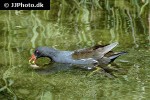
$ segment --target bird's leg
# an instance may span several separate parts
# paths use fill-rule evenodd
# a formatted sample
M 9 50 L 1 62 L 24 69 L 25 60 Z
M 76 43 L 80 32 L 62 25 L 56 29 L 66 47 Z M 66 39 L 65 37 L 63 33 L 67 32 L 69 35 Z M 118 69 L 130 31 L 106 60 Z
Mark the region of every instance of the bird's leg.
M 101 68 L 99 67 L 94 67 L 97 69 L 93 71 L 89 74 L 86 76 L 90 76 L 97 72 L 101 70 Z
M 104 70 L 100 73 L 109 78 L 115 78 L 116 76 L 111 73 L 109 73 Z

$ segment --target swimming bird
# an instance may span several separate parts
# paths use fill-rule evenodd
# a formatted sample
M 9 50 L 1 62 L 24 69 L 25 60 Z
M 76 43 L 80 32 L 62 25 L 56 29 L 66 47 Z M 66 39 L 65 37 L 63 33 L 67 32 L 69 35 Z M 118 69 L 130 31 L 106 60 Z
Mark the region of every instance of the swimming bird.
M 88 69 L 92 69 L 98 66 L 106 66 L 112 62 L 118 57 L 126 53 L 127 52 L 120 52 L 116 53 L 110 50 L 117 46 L 118 42 L 115 42 L 108 45 L 104 45 L 106 46 L 99 45 L 88 48 L 81 49 L 72 51 L 64 51 L 48 47 L 40 47 L 36 48 L 29 61 L 30 64 L 31 62 L 35 65 L 36 59 L 43 57 L 47 57 L 51 59 L 51 61 L 59 63 L 70 64 L 81 66 L 83 68 Z

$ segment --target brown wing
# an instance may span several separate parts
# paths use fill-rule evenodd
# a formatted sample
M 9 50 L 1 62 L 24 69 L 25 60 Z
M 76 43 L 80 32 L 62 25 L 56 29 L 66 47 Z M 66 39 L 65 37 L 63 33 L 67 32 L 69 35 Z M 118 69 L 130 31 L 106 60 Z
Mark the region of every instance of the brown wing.
M 98 52 L 97 53 L 97 49 L 103 48 L 105 46 L 101 45 L 98 45 L 88 48 L 78 50 L 74 51 L 74 53 L 72 55 L 73 58 L 76 59 L 81 59 L 90 58 L 94 58 Z
M 102 46 L 104 45 L 97 45 L 93 47 L 79 50 L 75 51 L 74 52 L 72 55 L 72 56 L 74 59 L 78 59 L 93 58 L 101 58 L 106 54 L 112 50 L 118 43 L 119 42 L 117 42 L 107 45 Z

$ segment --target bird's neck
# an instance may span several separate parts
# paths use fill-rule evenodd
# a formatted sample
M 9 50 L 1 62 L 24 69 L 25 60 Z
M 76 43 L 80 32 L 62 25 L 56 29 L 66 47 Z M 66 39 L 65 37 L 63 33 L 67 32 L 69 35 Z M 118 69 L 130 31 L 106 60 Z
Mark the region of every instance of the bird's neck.
M 53 59 L 55 58 L 53 57 L 56 57 L 59 52 L 58 50 L 54 49 L 49 49 L 48 54 L 46 54 L 48 58 Z

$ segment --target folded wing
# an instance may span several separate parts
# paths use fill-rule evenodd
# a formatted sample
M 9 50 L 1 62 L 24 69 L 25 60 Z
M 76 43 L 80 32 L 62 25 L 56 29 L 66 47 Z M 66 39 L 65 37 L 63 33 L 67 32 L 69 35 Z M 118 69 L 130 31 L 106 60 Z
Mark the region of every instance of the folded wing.
M 100 58 L 104 57 L 104 55 L 111 51 L 116 45 L 117 47 L 118 42 L 114 42 L 116 43 L 113 43 L 109 45 L 104 46 L 100 45 L 99 45 L 89 48 L 82 49 L 74 51 L 74 53 L 72 55 L 73 59 L 80 59 L 93 58 L 97 59 L 97 58 L 101 59 Z

